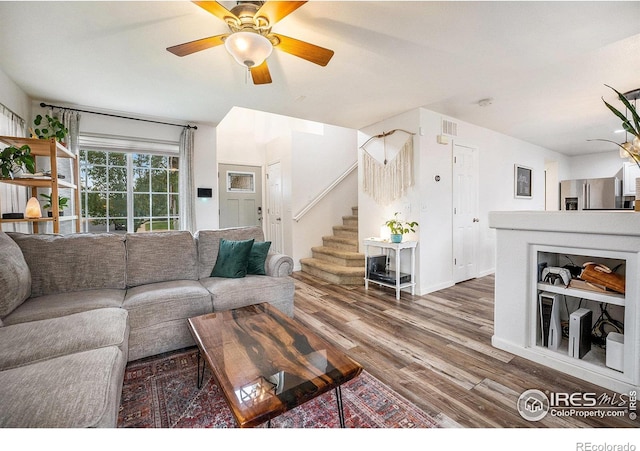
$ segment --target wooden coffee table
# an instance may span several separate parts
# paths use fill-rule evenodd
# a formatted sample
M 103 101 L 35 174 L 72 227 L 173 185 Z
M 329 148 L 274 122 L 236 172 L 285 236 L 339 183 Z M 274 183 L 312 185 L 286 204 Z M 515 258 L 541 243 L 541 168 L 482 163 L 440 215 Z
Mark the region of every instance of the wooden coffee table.
M 299 323 L 285 315 L 267 303 L 204 315 L 188 319 L 189 327 L 199 349 L 198 360 L 198 388 L 202 384 L 205 363 L 200 370 L 200 354 L 203 354 L 240 428 L 258 426 L 282 414 L 330 390 L 335 390 L 340 425 L 344 428 L 344 417 L 340 385 L 360 374 L 362 367 L 338 349 Z

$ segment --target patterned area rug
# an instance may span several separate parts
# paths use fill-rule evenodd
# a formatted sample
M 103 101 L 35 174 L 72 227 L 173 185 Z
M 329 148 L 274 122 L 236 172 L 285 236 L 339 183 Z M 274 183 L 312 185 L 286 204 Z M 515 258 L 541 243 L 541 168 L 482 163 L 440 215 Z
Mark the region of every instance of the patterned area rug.
M 198 390 L 196 386 L 197 368 L 197 348 L 190 348 L 129 363 L 126 369 L 118 423 L 120 428 L 235 428 L 236 424 L 229 409 L 210 372 L 206 370 L 202 389 Z M 359 376 L 343 385 L 341 391 L 347 428 L 437 428 L 436 421 L 364 370 Z M 272 427 L 289 428 L 339 428 L 335 391 L 330 391 L 272 420 Z

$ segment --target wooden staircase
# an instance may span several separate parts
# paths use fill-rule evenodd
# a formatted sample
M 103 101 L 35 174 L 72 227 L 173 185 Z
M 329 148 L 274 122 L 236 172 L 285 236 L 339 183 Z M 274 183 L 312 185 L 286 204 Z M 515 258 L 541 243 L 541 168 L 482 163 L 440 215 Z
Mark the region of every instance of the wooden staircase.
M 323 237 L 323 246 L 312 247 L 312 257 L 300 260 L 302 271 L 331 283 L 342 285 L 363 285 L 365 273 L 365 255 L 358 252 L 358 207 L 352 207 L 352 215 L 342 217 L 344 224 L 333 226 L 333 235 Z

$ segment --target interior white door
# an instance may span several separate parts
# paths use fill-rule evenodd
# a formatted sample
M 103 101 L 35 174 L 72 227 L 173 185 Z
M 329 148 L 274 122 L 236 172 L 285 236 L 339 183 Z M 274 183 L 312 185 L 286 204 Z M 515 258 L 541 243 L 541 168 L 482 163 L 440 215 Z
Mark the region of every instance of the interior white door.
M 267 171 L 267 232 L 267 240 L 272 241 L 271 248 L 274 252 L 284 253 L 284 234 L 282 218 L 283 206 L 282 171 L 280 162 L 276 162 L 268 166 Z
M 258 166 L 251 166 L 219 164 L 219 188 L 220 228 L 251 226 L 262 226 L 262 168 Z
M 476 148 L 454 144 L 453 149 L 453 261 L 454 268 L 453 273 L 454 283 L 477 277 L 477 254 L 476 249 L 477 245 L 478 217 L 478 152 Z

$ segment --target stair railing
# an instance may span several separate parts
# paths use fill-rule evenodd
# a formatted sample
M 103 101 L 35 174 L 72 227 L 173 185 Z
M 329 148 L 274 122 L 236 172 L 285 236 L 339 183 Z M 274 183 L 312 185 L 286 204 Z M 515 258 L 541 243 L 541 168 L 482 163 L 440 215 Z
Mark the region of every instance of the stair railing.
M 359 166 L 357 161 L 342 174 L 333 182 L 328 186 L 321 192 L 302 209 L 293 217 L 294 221 L 298 222 L 301 218 L 317 204 L 333 190 L 337 186 Z

